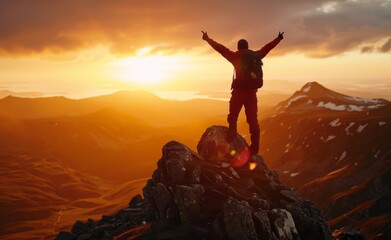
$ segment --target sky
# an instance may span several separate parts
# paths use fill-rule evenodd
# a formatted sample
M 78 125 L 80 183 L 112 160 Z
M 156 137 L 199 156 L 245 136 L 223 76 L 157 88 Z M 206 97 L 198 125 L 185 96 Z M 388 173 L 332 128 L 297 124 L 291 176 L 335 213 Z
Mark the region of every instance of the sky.
M 204 0 L 166 0 L 109 0 L 0 0 L 0 88 L 15 91 L 37 91 L 51 94 L 78 97 L 132 89 L 182 91 L 220 90 L 229 91 L 233 70 L 231 65 L 208 45 L 202 38 L 201 30 L 207 31 L 210 37 L 235 51 L 237 42 L 241 38 L 247 39 L 251 49 L 259 49 L 276 37 L 279 31 L 285 31 L 284 40 L 264 58 L 264 81 L 291 81 L 301 83 L 316 81 L 325 84 L 337 84 L 352 89 L 388 91 L 391 86 L 391 0 L 350 0 L 332 1 L 310 0 L 261 0 L 245 1 L 223 0 L 208 1 Z M 282 91 L 294 91 L 285 88 L 283 83 L 276 87 Z

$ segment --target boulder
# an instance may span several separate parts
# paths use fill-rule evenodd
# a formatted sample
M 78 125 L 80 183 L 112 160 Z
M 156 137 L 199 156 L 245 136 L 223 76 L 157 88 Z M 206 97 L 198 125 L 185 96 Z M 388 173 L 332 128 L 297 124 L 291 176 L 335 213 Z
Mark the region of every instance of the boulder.
M 208 128 L 202 136 L 197 146 L 198 153 L 202 156 L 210 161 L 219 162 L 226 162 L 230 164 L 235 167 L 239 167 L 243 165 L 249 161 L 250 155 L 249 147 L 244 138 L 238 134 L 232 137 L 228 135 L 229 131 L 228 128 L 223 126 L 213 126 Z
M 245 201 L 240 201 L 231 197 L 230 196 L 224 204 L 223 210 L 224 218 L 225 229 L 230 239 L 241 240 L 252 240 L 259 239 L 256 232 L 255 227 L 252 216 L 252 210 L 249 204 Z
M 283 209 L 273 209 L 271 212 L 271 217 L 272 221 L 271 222 L 272 228 L 276 234 L 277 239 L 282 240 L 296 240 L 300 239 L 293 219 L 291 214 L 287 211 Z
M 311 203 L 305 200 L 294 190 L 286 187 L 281 184 L 276 173 L 268 169 L 262 157 L 258 155 L 248 156 L 244 158 L 239 154 L 249 148 L 243 137 L 238 135 L 228 139 L 228 128 L 220 126 L 212 126 L 203 134 L 197 148 L 199 153 L 194 152 L 186 146 L 173 140 L 162 147 L 162 156 L 157 164 L 157 168 L 143 189 L 144 199 L 139 196 L 134 197 L 126 208 L 111 216 L 105 216 L 101 220 L 93 222 L 77 222 L 74 227 L 73 232 L 64 237 L 91 236 L 91 239 L 133 239 L 137 236 L 141 239 L 216 239 L 230 240 L 265 239 L 278 240 L 282 239 L 289 240 L 329 240 L 334 239 L 325 221 L 317 208 Z M 240 165 L 236 162 L 239 157 Z
M 238 165 L 233 164 L 236 154 L 248 146 L 244 139 L 239 135 L 232 139 L 228 138 L 228 128 L 220 126 L 212 126 L 206 130 L 197 146 L 198 154 L 192 151 L 181 143 L 173 141 L 163 147 L 163 155 L 153 176 L 144 189 L 144 196 L 158 214 L 161 208 L 170 205 L 179 212 L 179 223 L 191 227 L 193 231 L 203 236 L 220 239 L 333 239 L 331 232 L 319 211 L 310 203 L 306 201 L 295 191 L 282 185 L 276 173 L 268 169 L 262 157 L 258 155 L 251 156 L 244 164 Z M 160 200 L 160 196 L 150 194 L 159 184 L 163 184 L 171 195 L 171 198 L 166 196 L 167 192 L 163 194 L 165 199 L 172 199 L 170 203 Z M 306 225 L 297 227 L 302 223 Z M 174 172 L 180 176 L 174 176 Z

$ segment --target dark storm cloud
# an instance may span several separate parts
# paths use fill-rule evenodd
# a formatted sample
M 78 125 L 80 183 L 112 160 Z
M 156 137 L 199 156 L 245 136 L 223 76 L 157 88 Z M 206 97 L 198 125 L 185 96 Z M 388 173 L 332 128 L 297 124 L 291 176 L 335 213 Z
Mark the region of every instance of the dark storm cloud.
M 300 52 L 316 57 L 324 57 L 339 54 L 352 49 L 365 47 L 369 49 L 374 48 L 370 44 L 390 37 L 391 27 L 391 3 L 386 0 L 339 1 L 303 0 L 248 1 L 220 0 L 212 1 L 200 0 L 196 1 L 126 0 L 66 0 L 62 1 L 50 0 L 0 0 L 0 52 L 4 55 L 20 55 L 41 53 L 47 51 L 55 52 L 72 51 L 95 46 L 100 44 L 109 45 L 115 54 L 130 54 L 140 48 L 147 46 L 155 46 L 157 50 L 165 50 L 171 52 L 202 46 L 200 30 L 207 30 L 210 36 L 232 48 L 236 47 L 236 41 L 240 38 L 248 38 L 251 47 L 258 48 L 277 36 L 279 30 L 285 31 L 286 37 L 283 48 L 276 49 L 275 53 Z M 390 48 L 389 44 L 377 50 L 383 52 L 388 52 Z

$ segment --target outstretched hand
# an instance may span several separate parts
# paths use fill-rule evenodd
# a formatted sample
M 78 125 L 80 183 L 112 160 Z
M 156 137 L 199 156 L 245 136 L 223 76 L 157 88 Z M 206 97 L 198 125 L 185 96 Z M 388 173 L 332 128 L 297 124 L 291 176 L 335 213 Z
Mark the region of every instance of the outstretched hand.
M 210 39 L 207 33 L 208 32 L 201 31 L 203 35 L 202 38 L 204 40 L 206 40 Z
M 283 34 L 285 33 L 283 32 L 279 32 L 278 37 L 278 38 L 283 39 L 284 38 Z

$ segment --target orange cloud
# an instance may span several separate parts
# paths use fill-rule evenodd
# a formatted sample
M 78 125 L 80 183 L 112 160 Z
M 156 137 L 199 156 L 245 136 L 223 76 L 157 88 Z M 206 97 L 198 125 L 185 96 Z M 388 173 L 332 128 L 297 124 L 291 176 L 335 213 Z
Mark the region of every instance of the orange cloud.
M 134 0 L 70 0 L 64 1 L 42 0 L 5 0 L 0 2 L 0 55 L 15 55 L 38 54 L 49 51 L 54 52 L 74 51 L 99 45 L 108 45 L 114 54 L 131 54 L 144 46 L 154 46 L 155 51 L 177 51 L 203 46 L 200 30 L 207 30 L 210 36 L 232 48 L 235 47 L 238 38 L 248 38 L 251 47 L 258 48 L 277 36 L 278 30 L 285 31 L 286 35 L 283 48 L 276 49 L 273 54 L 283 54 L 289 52 L 301 52 L 314 57 L 325 57 L 339 54 L 366 45 L 368 50 L 372 47 L 368 44 L 376 40 L 389 38 L 391 30 L 391 3 L 386 0 L 368 0 L 354 1 L 348 0 L 335 2 L 306 0 L 288 1 L 245 1 L 241 2 L 232 0 L 222 1 L 188 1 L 174 0 L 170 1 L 148 0 L 144 1 Z M 377 50 L 381 52 L 389 52 L 389 44 Z

